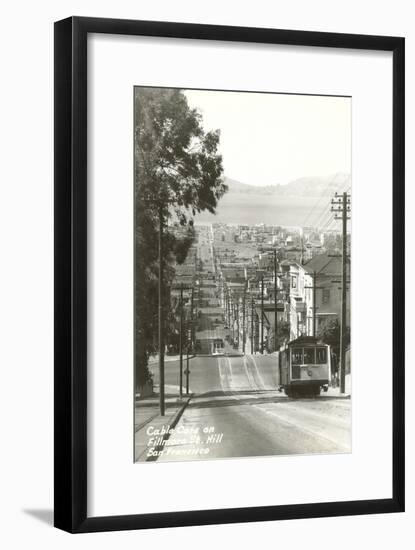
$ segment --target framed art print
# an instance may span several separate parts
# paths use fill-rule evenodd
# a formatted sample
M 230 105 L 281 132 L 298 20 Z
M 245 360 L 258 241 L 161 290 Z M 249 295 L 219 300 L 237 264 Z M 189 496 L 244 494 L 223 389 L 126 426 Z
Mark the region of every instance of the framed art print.
M 404 511 L 404 38 L 74 17 L 55 23 L 55 526 L 73 532 L 146 528 Z

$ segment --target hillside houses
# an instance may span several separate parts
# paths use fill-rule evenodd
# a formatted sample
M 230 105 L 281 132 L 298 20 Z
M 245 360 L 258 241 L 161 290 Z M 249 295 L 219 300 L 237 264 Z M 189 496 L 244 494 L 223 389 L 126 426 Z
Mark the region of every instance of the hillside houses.
M 311 336 L 319 333 L 328 321 L 341 319 L 341 283 L 342 261 L 340 256 L 326 249 L 325 243 L 335 247 L 338 243 L 337 233 L 332 233 L 328 236 L 309 227 L 301 232 L 296 228 L 284 228 L 261 225 L 245 226 L 216 224 L 198 228 L 199 246 L 192 245 L 189 255 L 185 262 L 176 266 L 176 274 L 171 297 L 177 298 L 177 290 L 182 284 L 184 288 L 194 287 L 194 298 L 195 314 L 199 331 L 219 330 L 221 323 L 231 345 L 241 350 L 245 347 L 245 352 L 273 352 L 287 341 L 303 335 Z M 278 337 L 275 343 L 275 315 L 277 311 Z M 347 309 L 347 325 L 351 313 Z M 197 338 L 203 340 L 202 335 Z
M 329 255 L 325 253 L 314 257 L 304 265 L 296 263 L 291 263 L 289 272 L 290 280 L 290 338 L 296 338 L 301 335 L 313 335 L 318 333 L 325 321 L 332 319 L 340 320 L 341 312 L 341 284 L 342 262 L 341 257 Z M 349 325 L 350 311 L 348 307 L 346 319 Z M 347 271 L 350 273 L 350 263 Z

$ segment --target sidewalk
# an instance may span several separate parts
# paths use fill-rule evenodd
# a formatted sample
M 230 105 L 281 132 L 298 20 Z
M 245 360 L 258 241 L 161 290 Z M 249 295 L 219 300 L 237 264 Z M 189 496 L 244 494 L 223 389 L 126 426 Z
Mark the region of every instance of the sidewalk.
M 165 388 L 165 416 L 160 416 L 159 399 L 159 394 L 157 393 L 150 397 L 142 398 L 136 398 L 135 403 L 135 461 L 146 461 L 147 457 L 146 452 L 151 435 L 146 432 L 151 427 L 152 431 L 165 429 L 166 430 L 174 428 L 180 418 L 190 399 L 192 394 L 185 396 L 185 387 L 182 388 L 183 394 L 182 400 L 179 396 L 179 387 L 166 385 Z M 159 391 L 156 385 L 154 390 Z
M 351 397 L 351 392 L 352 388 L 351 383 L 351 375 L 347 374 L 345 378 L 345 393 L 343 394 L 340 393 L 340 389 L 339 387 L 335 387 L 329 386 L 328 391 L 324 393 L 322 391 L 321 395 L 324 396 L 324 395 L 329 396 L 347 397 Z

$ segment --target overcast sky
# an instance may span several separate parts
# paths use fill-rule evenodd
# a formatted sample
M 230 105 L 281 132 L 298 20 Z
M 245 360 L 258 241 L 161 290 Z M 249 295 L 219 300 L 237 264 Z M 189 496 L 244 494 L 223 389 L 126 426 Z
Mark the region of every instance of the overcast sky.
M 221 141 L 220 150 L 223 156 L 225 176 L 253 185 L 285 184 L 303 176 L 324 176 L 340 172 L 351 173 L 351 98 L 231 92 L 197 91 L 188 90 L 185 94 L 191 107 L 197 107 L 202 114 L 205 130 L 219 128 L 221 132 Z

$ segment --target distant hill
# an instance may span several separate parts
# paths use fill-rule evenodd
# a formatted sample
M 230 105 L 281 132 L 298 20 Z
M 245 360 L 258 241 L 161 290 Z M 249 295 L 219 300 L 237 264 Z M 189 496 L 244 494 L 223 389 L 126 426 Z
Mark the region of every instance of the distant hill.
M 311 225 L 319 221 L 325 222 L 329 214 L 330 202 L 336 192 L 347 190 L 350 185 L 350 177 L 346 174 L 338 174 L 326 177 L 304 177 L 283 185 L 257 186 L 246 184 L 230 178 L 225 178 L 225 182 L 229 187 L 229 191 L 220 199 L 215 215 L 204 211 L 196 216 L 196 223 L 231 223 L 252 225 L 262 223 L 273 225 L 298 226 Z
M 225 178 L 225 181 L 229 188 L 228 194 L 236 193 L 262 195 L 268 195 L 284 197 L 330 197 L 335 193 L 347 188 L 350 183 L 350 175 L 343 173 L 339 173 L 328 176 L 303 177 L 282 185 L 278 184 L 266 186 L 258 186 L 246 184 L 231 178 Z

